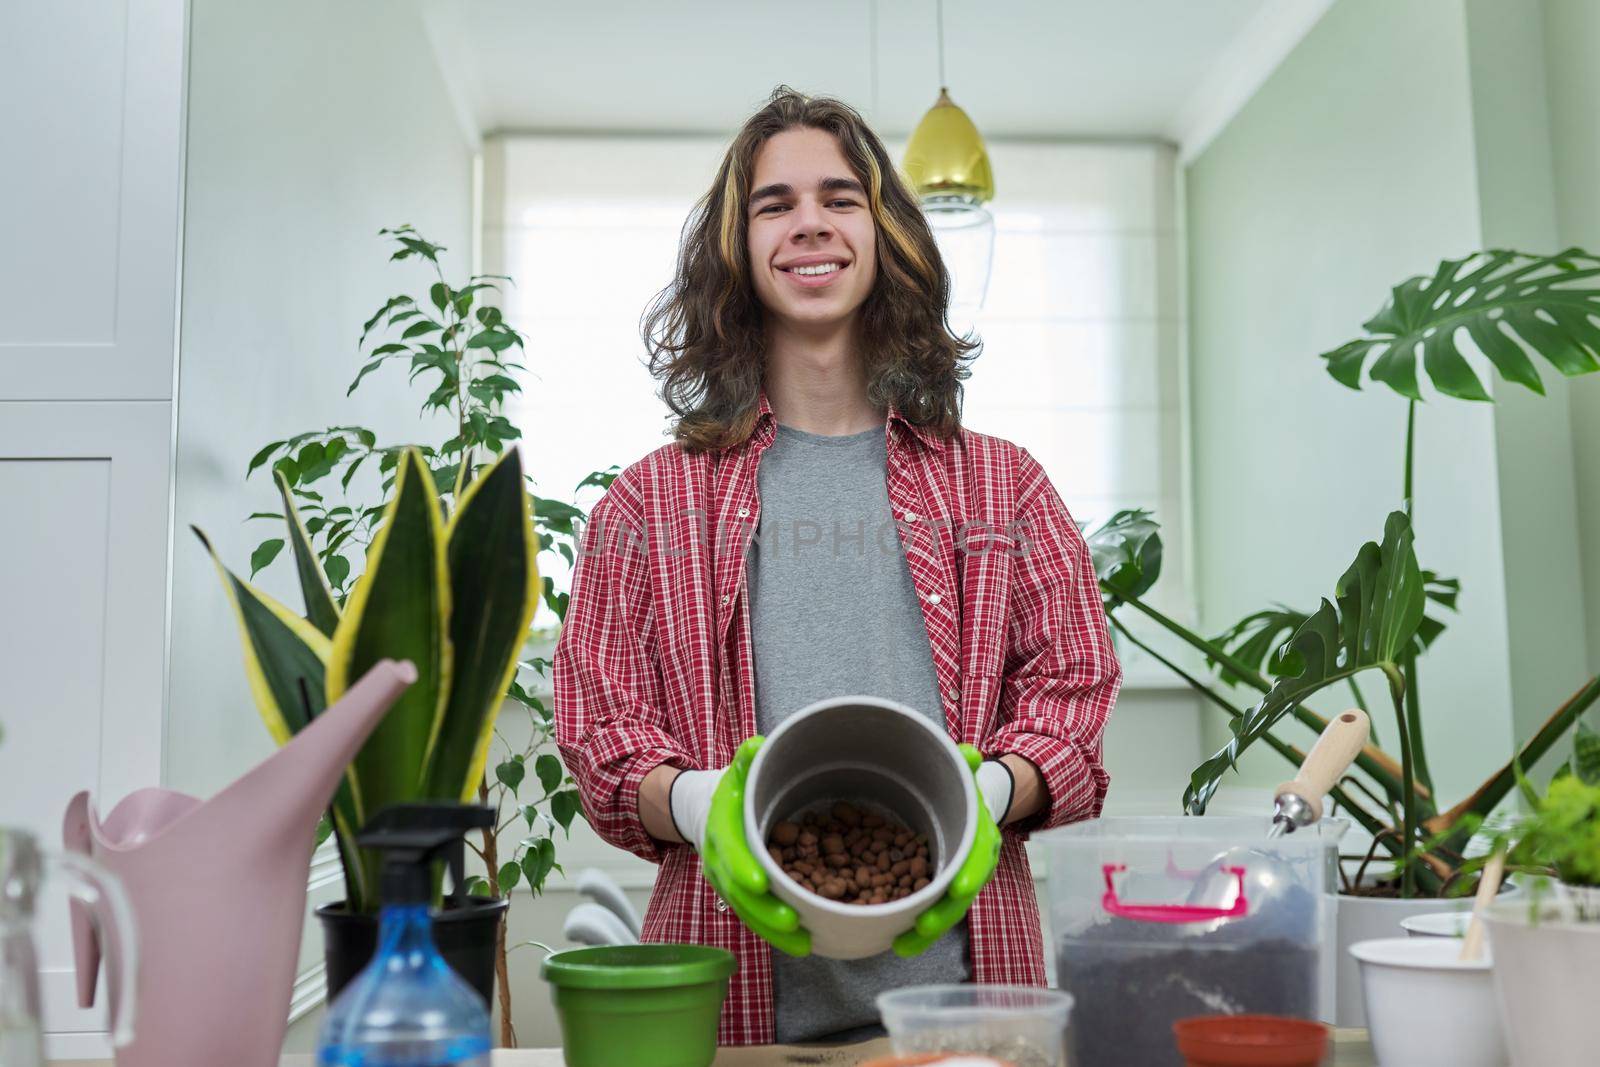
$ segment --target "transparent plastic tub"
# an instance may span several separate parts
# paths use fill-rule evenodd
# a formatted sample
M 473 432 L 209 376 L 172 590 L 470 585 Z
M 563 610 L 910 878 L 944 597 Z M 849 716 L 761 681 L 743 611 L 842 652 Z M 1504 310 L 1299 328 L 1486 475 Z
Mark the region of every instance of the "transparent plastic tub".
M 1047 855 L 1051 925 L 1058 986 L 1075 997 L 1076 1007 L 1071 1043 L 1073 1064 L 1116 1064 L 1120 1067 L 1183 1067 L 1171 1030 L 1176 1020 L 1203 1014 L 1263 1014 L 1328 1021 L 1333 1018 L 1337 843 L 1348 824 L 1330 819 L 1272 841 L 1266 837 L 1271 822 L 1263 817 L 1141 817 L 1095 819 L 1037 836 Z M 1196 887 L 1215 884 L 1217 857 L 1239 847 L 1230 857 L 1244 873 L 1224 876 L 1246 890 L 1217 900 Z
M 1028 986 L 963 984 L 915 986 L 880 994 L 876 1002 L 895 1054 L 903 1056 L 930 1053 L 989 1057 L 1017 1067 L 1066 1067 L 1066 1033 L 1073 1003 L 1072 997 L 1058 991 Z

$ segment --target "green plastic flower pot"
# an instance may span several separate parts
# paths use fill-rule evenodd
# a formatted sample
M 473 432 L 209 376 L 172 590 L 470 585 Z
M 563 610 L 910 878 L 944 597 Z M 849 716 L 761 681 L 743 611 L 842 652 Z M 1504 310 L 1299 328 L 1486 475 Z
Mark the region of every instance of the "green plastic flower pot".
M 681 944 L 641 944 L 591 947 L 554 953 L 545 960 L 540 973 L 549 984 L 562 1033 L 566 1067 L 708 1067 L 715 1057 L 719 1013 L 737 962 L 732 954 L 719 948 Z

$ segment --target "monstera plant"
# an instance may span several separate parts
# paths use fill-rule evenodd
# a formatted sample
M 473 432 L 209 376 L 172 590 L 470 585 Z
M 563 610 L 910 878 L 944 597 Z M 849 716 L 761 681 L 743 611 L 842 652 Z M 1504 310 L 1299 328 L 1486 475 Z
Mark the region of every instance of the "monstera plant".
M 1195 769 L 1183 795 L 1184 810 L 1202 815 L 1224 776 L 1250 746 L 1261 743 L 1296 765 L 1305 753 L 1288 740 L 1290 723 L 1319 732 L 1327 719 L 1309 705 L 1336 689 L 1367 708 L 1358 677 L 1380 675 L 1392 717 L 1374 715 L 1375 737 L 1393 738 L 1392 751 L 1370 743 L 1333 794 L 1343 812 L 1363 826 L 1395 861 L 1396 878 L 1382 890 L 1406 896 L 1451 892 L 1467 863 L 1462 853 L 1474 829 L 1515 788 L 1518 766 L 1530 766 L 1547 752 L 1600 696 L 1600 676 L 1583 683 L 1496 773 L 1453 807 L 1443 807 L 1435 793 L 1422 728 L 1418 660 L 1447 628 L 1434 609 L 1455 610 L 1461 584 L 1420 567 L 1414 549 L 1416 517 L 1412 500 L 1415 419 L 1424 375 L 1442 396 L 1490 403 L 1493 399 L 1467 357 L 1469 342 L 1507 382 L 1544 393 L 1535 357 L 1570 377 L 1599 370 L 1600 261 L 1577 248 L 1547 257 L 1496 249 L 1441 263 L 1435 272 L 1399 283 L 1380 312 L 1364 324 L 1366 334 L 1322 355 L 1331 377 L 1358 391 L 1366 380 L 1386 385 L 1409 400 L 1400 508 L 1389 515 L 1380 540 L 1366 542 L 1314 612 L 1275 606 L 1253 613 L 1213 638 L 1201 637 L 1144 600 L 1161 573 L 1160 529 L 1148 510 L 1121 511 L 1088 535 L 1108 617 L 1114 632 L 1174 672 L 1229 718 L 1231 736 L 1225 746 Z M 1129 610 L 1147 617 L 1170 637 L 1203 657 L 1205 669 L 1186 669 L 1148 633 L 1136 633 L 1121 617 Z M 1247 707 L 1231 694 L 1238 689 L 1258 695 Z

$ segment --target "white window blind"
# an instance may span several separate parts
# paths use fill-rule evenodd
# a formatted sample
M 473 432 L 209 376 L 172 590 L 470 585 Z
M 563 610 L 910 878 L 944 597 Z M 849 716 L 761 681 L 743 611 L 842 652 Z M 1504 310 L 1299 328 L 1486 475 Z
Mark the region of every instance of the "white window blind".
M 997 182 L 994 264 L 986 304 L 973 324 L 985 344 L 966 385 L 964 424 L 1023 445 L 1039 459 L 1078 521 L 1096 524 L 1121 507 L 1154 508 L 1167 541 L 1163 577 L 1154 601 L 1188 616 L 1183 554 L 1178 262 L 1173 153 L 1166 146 L 998 142 L 990 145 Z M 708 188 L 725 146 L 720 138 L 514 135 L 491 139 L 485 150 L 483 270 L 515 277 L 505 313 L 529 338 L 527 390 L 510 414 L 524 429 L 528 460 L 544 495 L 570 500 L 575 484 L 591 470 L 634 461 L 665 442 L 666 411 L 643 364 L 638 322 L 647 304 L 671 277 L 681 229 L 694 202 Z

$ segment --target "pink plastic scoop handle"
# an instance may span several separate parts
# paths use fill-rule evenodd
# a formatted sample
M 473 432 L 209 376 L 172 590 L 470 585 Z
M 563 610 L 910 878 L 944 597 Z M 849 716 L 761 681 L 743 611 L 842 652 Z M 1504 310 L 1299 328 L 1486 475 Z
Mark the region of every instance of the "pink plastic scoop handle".
M 1170 904 L 1129 904 L 1120 900 L 1115 887 L 1115 876 L 1127 869 L 1125 864 L 1104 864 L 1102 868 L 1106 886 L 1102 901 L 1103 911 L 1118 917 L 1138 921 L 1171 924 L 1183 924 L 1241 917 L 1247 914 L 1248 904 L 1245 889 L 1246 868 L 1241 867 L 1227 867 L 1222 869 L 1237 878 L 1238 892 L 1234 902 L 1229 908 L 1220 908 Z

